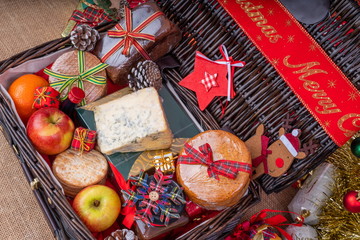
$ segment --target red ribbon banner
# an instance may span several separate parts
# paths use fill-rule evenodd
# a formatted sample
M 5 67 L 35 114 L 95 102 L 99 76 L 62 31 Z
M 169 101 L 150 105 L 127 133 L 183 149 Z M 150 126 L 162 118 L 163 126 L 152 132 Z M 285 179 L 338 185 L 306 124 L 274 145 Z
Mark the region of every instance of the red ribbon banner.
M 341 71 L 325 52 L 278 0 L 217 0 L 232 17 L 254 44 L 274 67 L 303 104 L 331 138 L 338 146 L 342 146 L 356 133 L 360 130 L 360 93 Z

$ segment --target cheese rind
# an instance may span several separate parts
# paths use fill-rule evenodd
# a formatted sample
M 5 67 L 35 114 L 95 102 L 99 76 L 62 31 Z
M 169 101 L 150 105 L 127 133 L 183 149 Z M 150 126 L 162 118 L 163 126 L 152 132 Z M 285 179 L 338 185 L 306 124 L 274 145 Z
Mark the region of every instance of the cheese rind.
M 117 152 L 133 152 L 151 150 L 165 149 L 170 147 L 172 142 L 173 137 L 164 113 L 160 98 L 157 91 L 153 88 L 145 88 L 138 91 L 107 102 L 95 107 L 94 113 L 96 126 L 98 135 L 98 144 L 101 152 L 108 155 Z

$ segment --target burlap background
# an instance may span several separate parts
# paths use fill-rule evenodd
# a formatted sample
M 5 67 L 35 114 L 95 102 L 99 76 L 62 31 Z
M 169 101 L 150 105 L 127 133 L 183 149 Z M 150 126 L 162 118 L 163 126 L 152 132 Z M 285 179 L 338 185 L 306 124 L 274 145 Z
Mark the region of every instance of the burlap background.
M 65 26 L 67 21 L 77 4 L 78 0 L 58 0 L 54 1 L 42 0 L 0 0 L 0 60 L 3 60 L 15 54 L 37 45 L 54 39 L 59 37 Z M 1 192 L 0 197 L 0 239 L 53 239 L 52 234 L 23 174 L 22 170 L 17 159 L 10 148 L 1 132 L 0 133 L 0 188 Z M 257 205 L 247 213 L 244 219 L 262 209 L 267 208 L 281 210 L 285 210 L 289 202 L 295 194 L 295 190 L 290 188 L 278 194 L 273 194 L 268 196 L 262 193 L 262 202 Z

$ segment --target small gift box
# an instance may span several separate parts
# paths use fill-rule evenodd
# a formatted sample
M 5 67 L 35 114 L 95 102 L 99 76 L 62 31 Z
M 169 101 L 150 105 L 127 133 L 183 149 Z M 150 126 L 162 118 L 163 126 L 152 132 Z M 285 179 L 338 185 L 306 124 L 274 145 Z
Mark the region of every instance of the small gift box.
M 168 173 L 173 173 L 175 170 L 175 164 L 174 162 L 176 158 L 173 154 L 172 152 L 165 151 L 161 150 L 161 154 L 157 155 L 153 158 L 153 164 L 155 168 L 155 169 L 167 174 Z
M 84 11 L 76 10 L 74 10 L 73 14 L 70 19 L 71 20 L 75 21 L 76 23 L 73 29 L 78 25 L 82 24 L 86 24 L 92 27 L 96 27 L 97 26 L 104 23 L 111 22 L 112 20 L 106 13 L 103 9 L 96 9 L 91 7 L 87 7 Z
M 45 107 L 50 107 L 59 108 L 60 104 L 59 97 L 60 95 L 58 91 L 51 87 L 40 87 L 36 89 L 34 93 L 34 102 L 33 107 L 37 109 L 38 109 Z
M 135 8 L 131 11 L 125 7 L 125 17 L 113 28 L 108 31 L 106 35 L 102 37 L 95 48 L 94 53 L 104 62 L 110 65 L 107 69 L 108 75 L 113 82 L 119 84 L 127 84 L 127 76 L 131 68 L 135 66 L 141 59 L 150 59 L 154 61 L 158 59 L 173 49 L 180 40 L 181 36 L 179 28 L 168 19 L 165 16 L 160 10 L 156 3 L 145 3 Z
M 72 149 L 82 152 L 85 151 L 89 152 L 90 151 L 94 148 L 96 141 L 96 131 L 87 129 L 82 127 L 77 127 L 79 128 L 76 128 L 71 146 Z
M 115 8 L 111 8 L 112 4 L 110 0 L 103 0 L 96 4 L 93 0 L 83 0 L 79 2 L 76 8 L 73 12 L 62 34 L 60 34 L 64 37 L 68 36 L 74 28 L 79 25 L 85 24 L 94 27 L 105 23 L 110 22 L 119 18 L 117 11 L 117 7 Z

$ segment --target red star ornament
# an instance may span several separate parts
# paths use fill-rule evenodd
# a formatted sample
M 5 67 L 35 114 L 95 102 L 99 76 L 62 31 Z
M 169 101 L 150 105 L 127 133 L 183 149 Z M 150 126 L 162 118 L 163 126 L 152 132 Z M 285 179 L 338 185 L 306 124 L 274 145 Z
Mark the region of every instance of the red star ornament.
M 197 97 L 200 110 L 204 110 L 216 96 L 227 96 L 228 84 L 227 73 L 227 66 L 216 63 L 203 58 L 199 57 L 199 54 L 196 54 L 195 57 L 194 71 L 179 82 L 180 85 L 189 89 L 195 92 Z M 218 85 L 217 87 L 213 87 L 207 91 L 201 81 L 205 76 L 205 72 L 211 75 L 217 74 L 216 81 Z M 231 85 L 231 96 L 235 96 L 235 93 Z M 224 60 L 223 58 L 219 60 Z

